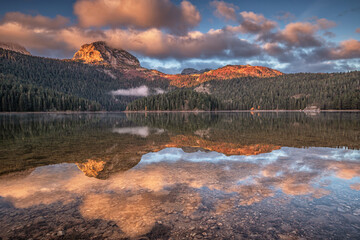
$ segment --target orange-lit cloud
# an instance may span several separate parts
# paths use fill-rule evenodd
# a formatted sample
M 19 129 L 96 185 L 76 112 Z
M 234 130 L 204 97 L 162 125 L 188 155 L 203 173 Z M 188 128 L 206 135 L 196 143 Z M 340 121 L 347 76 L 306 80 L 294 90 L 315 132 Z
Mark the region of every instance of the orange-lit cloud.
M 170 0 L 155 0 L 151 1 L 145 0 L 118 0 L 78 0 L 74 6 L 74 13 L 78 17 L 80 25 L 84 27 L 101 27 L 105 26 L 118 27 L 129 27 L 141 29 L 158 28 L 158 29 L 163 28 L 169 29 L 171 32 L 184 34 L 191 28 L 199 24 L 201 17 L 195 6 L 188 1 L 182 1 L 179 6 L 174 5 Z
M 225 26 L 219 29 L 211 29 L 207 32 L 193 31 L 188 30 L 200 23 L 200 16 L 198 11 L 190 2 L 182 1 L 180 5 L 175 5 L 168 0 L 157 0 L 148 8 L 153 10 L 144 15 L 138 14 L 130 14 L 125 6 L 133 12 L 144 11 L 146 5 L 136 1 L 123 0 L 123 5 L 119 8 L 119 1 L 109 0 L 79 0 L 75 5 L 75 11 L 79 19 L 79 24 L 70 23 L 68 19 L 62 16 L 51 18 L 39 15 L 34 16 L 16 12 L 7 13 L 0 21 L 0 41 L 19 43 L 35 54 L 48 55 L 60 57 L 68 57 L 74 54 L 83 44 L 101 40 L 111 45 L 146 57 L 158 59 L 175 59 L 179 61 L 208 59 L 241 61 L 241 59 L 268 59 L 288 64 L 288 71 L 297 71 L 301 70 L 312 71 L 322 68 L 334 69 L 334 63 L 328 61 L 346 59 L 360 58 L 359 41 L 354 39 L 345 40 L 339 43 L 328 42 L 323 38 L 334 36 L 327 30 L 337 24 L 327 19 L 314 19 L 309 22 L 290 22 L 281 30 L 277 23 L 258 13 L 243 11 L 236 15 L 236 7 L 221 1 L 211 2 L 219 14 L 228 19 L 236 19 L 237 24 Z M 170 9 L 169 12 L 174 12 L 170 18 L 165 10 L 155 15 L 151 12 L 159 12 L 159 9 Z M 86 14 L 85 8 L 95 12 L 94 15 Z M 242 38 L 240 34 L 246 34 L 247 39 Z M 104 29 L 100 26 L 112 26 Z
M 360 56 L 360 41 L 354 39 L 351 39 L 340 42 L 340 43 L 338 47 L 330 49 L 330 57 L 333 59 L 342 59 L 355 58 L 359 58 Z
M 226 28 L 227 30 L 239 33 L 258 34 L 265 34 L 277 27 L 277 23 L 266 18 L 261 14 L 257 14 L 253 12 L 248 12 L 244 11 L 240 13 L 240 24 L 237 26 L 227 26 Z
M 351 189 L 355 190 L 360 191 L 360 183 L 353 183 L 355 184 L 351 184 L 350 187 Z
M 67 18 L 60 15 L 58 15 L 54 18 L 44 17 L 46 16 L 38 15 L 34 16 L 25 14 L 18 12 L 9 12 L 7 13 L 6 13 L 1 21 L 2 24 L 7 23 L 17 23 L 24 27 L 31 28 L 29 29 L 37 28 L 42 29 L 40 28 L 51 29 L 59 29 L 63 28 L 69 24 L 70 20 Z
M 235 21 L 237 20 L 236 7 L 235 5 L 221 1 L 213 1 L 210 3 L 214 8 L 215 6 L 215 15 L 219 17 L 222 17 L 228 20 L 232 20 Z

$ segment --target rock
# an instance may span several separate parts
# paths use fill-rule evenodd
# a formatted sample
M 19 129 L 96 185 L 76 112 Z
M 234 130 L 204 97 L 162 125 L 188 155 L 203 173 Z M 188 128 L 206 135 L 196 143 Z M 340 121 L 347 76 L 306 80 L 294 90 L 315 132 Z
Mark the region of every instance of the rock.
M 338 211 L 343 213 L 346 212 L 343 208 L 338 207 L 337 210 Z
M 58 231 L 57 236 L 63 236 L 64 234 L 64 232 L 62 231 Z
M 41 216 L 36 218 L 35 218 L 33 222 L 35 224 L 37 224 L 45 222 L 45 219 Z
M 353 212 L 353 216 L 354 214 L 355 216 L 360 215 L 360 208 L 357 209 L 356 208 Z
M 106 65 L 121 69 L 128 68 L 132 69 L 140 67 L 140 63 L 138 59 L 127 51 L 121 49 L 113 48 L 108 45 L 103 41 L 97 41 L 99 42 L 94 42 L 90 44 L 86 44 L 82 45 L 80 50 L 76 52 L 72 60 L 81 61 L 88 64 L 101 65 Z
M 196 74 L 200 74 L 211 70 L 210 68 L 206 68 L 206 69 L 199 70 L 192 68 L 186 68 L 182 70 L 181 75 L 187 75 Z

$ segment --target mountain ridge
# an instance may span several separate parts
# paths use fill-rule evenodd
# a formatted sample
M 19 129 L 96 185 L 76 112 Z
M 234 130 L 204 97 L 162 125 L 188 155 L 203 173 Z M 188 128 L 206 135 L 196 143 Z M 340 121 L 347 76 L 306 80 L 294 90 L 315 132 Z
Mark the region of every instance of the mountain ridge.
M 124 78 L 131 79 L 141 78 L 150 81 L 164 80 L 169 81 L 169 84 L 176 87 L 193 87 L 212 80 L 227 80 L 244 77 L 255 77 L 266 78 L 280 76 L 284 74 L 277 70 L 262 66 L 240 65 L 228 65 L 215 69 L 205 68 L 207 69 L 198 70 L 191 68 L 184 69 L 180 74 L 167 74 L 154 69 L 149 69 L 142 67 L 139 60 L 133 55 L 126 50 L 112 47 L 104 41 L 97 41 L 91 43 L 83 44 L 78 51 L 76 51 L 72 59 L 68 59 L 64 61 L 71 61 L 78 62 L 89 65 L 99 66 L 103 66 L 110 69 L 103 71 L 110 76 L 114 76 L 111 68 L 121 73 Z M 32 56 L 24 47 L 14 43 L 4 43 L 2 46 L 0 41 L 0 47 L 9 50 L 23 54 Z
M 132 78 L 141 77 L 148 80 L 167 79 L 171 85 L 178 87 L 189 87 L 198 85 L 202 83 L 216 79 L 227 80 L 242 77 L 258 77 L 265 78 L 283 75 L 283 73 L 277 70 L 262 66 L 240 65 L 229 65 L 215 69 L 208 69 L 197 70 L 193 68 L 184 69 L 180 74 L 167 74 L 153 69 L 149 69 L 141 67 L 140 62 L 137 58 L 125 50 L 111 47 L 105 41 L 99 41 L 82 45 L 79 51 L 74 54 L 73 61 L 78 61 L 92 65 L 100 65 L 109 66 L 119 70 L 128 78 Z
M 0 111 L 29 111 L 90 110 L 123 111 L 130 103 L 145 96 L 149 97 L 136 103 L 136 109 L 170 110 L 175 111 L 187 106 L 191 109 L 204 110 L 208 108 L 219 110 L 248 110 L 252 109 L 273 110 L 300 110 L 310 106 L 316 106 L 322 110 L 333 109 L 360 109 L 360 71 L 341 73 L 308 73 L 286 74 L 281 75 L 275 70 L 260 66 L 238 65 L 225 66 L 202 74 L 184 75 L 179 74 L 173 75 L 138 67 L 116 68 L 109 64 L 85 64 L 81 61 L 55 59 L 25 55 L 20 53 L 0 48 Z M 273 74 L 277 77 L 264 77 L 264 73 Z M 151 99 L 151 96 L 160 92 L 165 93 Z M 211 108 L 211 104 L 218 102 L 218 107 Z M 249 72 L 255 75 L 250 77 Z M 177 93 L 176 89 L 183 90 Z M 219 78 L 224 75 L 224 79 Z
M 1 42 L 0 40 L 0 48 L 7 50 L 8 50 L 20 53 L 22 54 L 31 56 L 31 53 L 24 47 L 16 43 L 8 42 Z

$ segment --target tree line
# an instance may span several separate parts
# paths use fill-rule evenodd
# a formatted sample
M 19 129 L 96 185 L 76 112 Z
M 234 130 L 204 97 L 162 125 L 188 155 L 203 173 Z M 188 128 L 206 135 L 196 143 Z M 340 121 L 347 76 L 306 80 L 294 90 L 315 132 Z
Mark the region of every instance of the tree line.
M 40 57 L 29 56 L 0 48 L 0 72 L 3 76 L 1 81 L 5 80 L 13 85 L 24 85 L 46 89 L 50 89 L 55 92 L 99 103 L 101 110 L 125 110 L 126 105 L 130 102 L 138 98 L 133 96 L 114 96 L 110 94 L 111 91 L 119 89 L 126 89 L 146 85 L 150 88 L 159 88 L 167 90 L 169 86 L 168 81 L 162 80 L 154 81 L 150 81 L 140 78 L 135 78 L 129 79 L 124 76 L 121 71 L 108 67 L 102 66 L 94 66 L 72 61 L 52 59 Z M 69 108 L 77 109 L 76 104 Z
M 129 79 L 116 69 L 99 66 L 88 65 L 76 62 L 28 56 L 11 51 L 0 49 L 0 70 L 1 90 L 0 94 L 1 106 L 0 111 L 31 111 L 72 110 L 76 111 L 101 110 L 113 111 L 118 110 L 146 110 L 179 110 L 239 110 L 262 109 L 270 110 L 275 109 L 299 110 L 314 105 L 322 109 L 360 109 L 360 71 L 344 73 L 307 73 L 287 74 L 271 78 L 244 77 L 230 80 L 213 80 L 201 84 L 208 89 L 209 94 L 195 92 L 197 85 L 187 89 L 170 86 L 171 80 L 161 79 L 150 81 L 139 77 Z M 119 89 L 125 89 L 142 86 L 143 85 L 153 89 L 158 88 L 169 91 L 173 89 L 179 89 L 174 91 L 141 99 L 135 96 L 113 96 L 109 92 Z M 190 76 L 185 82 L 192 81 Z
M 85 99 L 44 88 L 31 85 L 21 84 L 16 84 L 4 80 L 4 76 L 0 73 L 0 112 L 5 112 L 44 111 L 97 111 L 101 110 L 101 107 L 99 103 Z
M 214 97 L 208 94 L 204 93 L 199 93 L 195 91 L 188 89 L 179 89 L 174 91 L 167 93 L 156 95 L 138 99 L 132 102 L 127 106 L 126 110 L 131 111 L 161 111 L 184 110 L 207 110 L 205 111 L 218 110 L 219 108 L 219 101 Z
M 203 85 L 208 88 L 209 92 L 221 101 L 220 109 L 227 110 L 238 110 L 263 109 L 271 110 L 276 109 L 297 110 L 306 108 L 308 106 L 314 105 L 324 110 L 329 109 L 360 109 L 360 71 L 354 71 L 346 73 L 306 73 L 286 74 L 281 76 L 270 78 L 259 78 L 247 77 L 223 81 L 211 81 Z

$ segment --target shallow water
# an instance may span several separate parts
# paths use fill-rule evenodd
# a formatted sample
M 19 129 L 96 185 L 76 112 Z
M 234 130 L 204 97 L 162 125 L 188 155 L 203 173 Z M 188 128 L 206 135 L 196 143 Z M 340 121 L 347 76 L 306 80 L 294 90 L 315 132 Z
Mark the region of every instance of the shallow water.
M 249 113 L 167 113 L 155 114 L 6 114 L 0 116 L 0 238 L 7 239 L 171 239 L 360 239 L 360 113 L 328 113 L 312 115 L 301 113 L 262 113 L 253 115 Z

